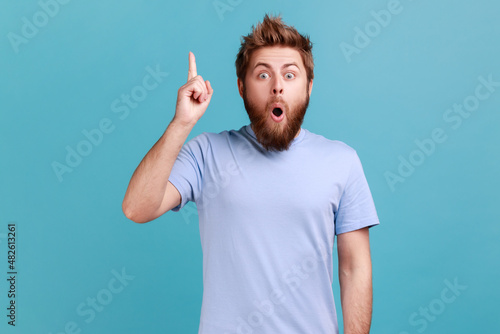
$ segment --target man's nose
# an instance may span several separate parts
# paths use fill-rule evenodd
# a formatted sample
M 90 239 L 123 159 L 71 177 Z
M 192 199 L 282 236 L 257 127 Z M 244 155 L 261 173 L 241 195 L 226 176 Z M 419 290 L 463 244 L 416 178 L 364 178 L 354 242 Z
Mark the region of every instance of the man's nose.
M 283 84 L 280 77 L 276 77 L 273 82 L 272 89 L 272 94 L 275 95 L 282 95 L 283 93 Z

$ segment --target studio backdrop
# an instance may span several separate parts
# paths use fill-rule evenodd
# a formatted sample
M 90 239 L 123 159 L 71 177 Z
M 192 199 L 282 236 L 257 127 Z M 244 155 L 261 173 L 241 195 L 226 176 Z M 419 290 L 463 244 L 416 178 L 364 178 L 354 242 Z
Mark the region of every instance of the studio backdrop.
M 137 224 L 125 218 L 121 206 L 129 180 L 140 161 L 162 134 L 174 115 L 177 91 L 187 80 L 189 50 L 195 53 L 198 73 L 211 82 L 215 93 L 206 112 L 193 129 L 188 140 L 201 133 L 237 129 L 250 123 L 237 87 L 234 61 L 243 36 L 268 13 L 281 14 L 284 21 L 312 39 L 315 65 L 314 85 L 303 127 L 329 139 L 343 141 L 358 152 L 374 199 L 381 225 L 370 229 L 374 291 L 372 334 L 456 333 L 498 333 L 500 234 L 498 214 L 500 179 L 500 115 L 500 3 L 492 0 L 470 1 L 389 0 L 344 2 L 279 0 L 131 1 L 22 0 L 1 2 L 0 9 L 0 324 L 0 333 L 68 333 L 197 333 L 202 299 L 202 254 L 196 205 L 191 202 L 178 212 L 170 212 L 147 224 Z M 342 323 L 339 286 L 336 278 L 333 287 L 341 331 Z

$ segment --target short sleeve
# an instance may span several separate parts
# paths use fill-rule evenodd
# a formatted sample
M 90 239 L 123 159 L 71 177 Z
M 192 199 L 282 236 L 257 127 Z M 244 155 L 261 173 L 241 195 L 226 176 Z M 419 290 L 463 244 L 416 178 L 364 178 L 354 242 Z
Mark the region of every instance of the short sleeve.
M 348 178 L 345 185 L 344 190 L 339 202 L 339 206 L 335 218 L 335 235 L 352 231 L 366 227 L 370 227 L 379 224 L 379 220 L 376 211 L 374 203 L 360 160 L 356 152 L 354 150 Z
M 169 180 L 177 189 L 181 196 L 181 203 L 170 210 L 177 212 L 190 201 L 195 201 L 200 196 L 201 192 L 206 150 L 208 143 L 208 138 L 205 132 L 188 141 L 181 149 L 170 173 Z

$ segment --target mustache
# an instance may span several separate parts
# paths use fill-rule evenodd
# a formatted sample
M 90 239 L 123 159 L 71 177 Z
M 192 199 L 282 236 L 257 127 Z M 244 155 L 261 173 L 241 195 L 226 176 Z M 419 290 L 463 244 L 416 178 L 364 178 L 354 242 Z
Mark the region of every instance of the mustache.
M 273 98 L 268 101 L 268 104 L 279 103 L 285 103 L 285 102 L 282 97 L 275 97 L 277 98 Z
M 273 98 L 268 101 L 266 105 L 266 111 L 270 109 L 270 108 L 273 104 L 278 103 L 282 104 L 284 109 L 286 109 L 282 111 L 286 111 L 289 110 L 289 107 L 287 102 L 282 99 L 284 98 L 279 97 L 277 98 Z

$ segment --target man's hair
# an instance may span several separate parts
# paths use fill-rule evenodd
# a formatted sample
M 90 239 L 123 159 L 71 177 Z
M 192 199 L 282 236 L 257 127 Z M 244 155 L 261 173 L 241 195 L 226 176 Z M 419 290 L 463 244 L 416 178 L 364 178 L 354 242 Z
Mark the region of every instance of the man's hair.
M 263 47 L 272 46 L 280 46 L 293 48 L 299 52 L 305 67 L 307 75 L 307 82 L 309 86 L 310 80 L 314 78 L 314 65 L 312 53 L 312 43 L 307 35 L 302 35 L 292 26 L 286 25 L 281 19 L 281 14 L 276 17 L 265 15 L 263 21 L 256 26 L 252 26 L 252 31 L 249 35 L 241 37 L 241 45 L 235 61 L 237 77 L 244 83 L 245 78 L 252 54 L 256 50 Z

